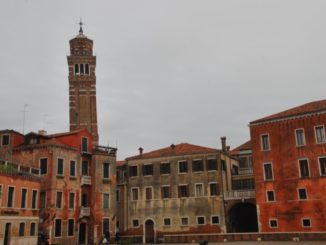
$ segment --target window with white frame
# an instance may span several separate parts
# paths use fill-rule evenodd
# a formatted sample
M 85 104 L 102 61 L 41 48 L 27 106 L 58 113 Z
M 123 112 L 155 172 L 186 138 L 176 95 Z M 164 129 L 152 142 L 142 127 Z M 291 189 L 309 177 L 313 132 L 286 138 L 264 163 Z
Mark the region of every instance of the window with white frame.
M 108 209 L 109 207 L 109 193 L 103 193 L 103 209 Z
M 200 197 L 204 196 L 203 184 L 201 183 L 196 183 L 195 186 L 195 195 L 196 197 Z
M 164 226 L 171 226 L 171 218 L 164 218 Z
M 62 220 L 60 219 L 55 219 L 55 225 L 54 223 L 55 229 L 54 236 L 57 237 L 61 237 L 62 233 Z
M 153 165 L 151 164 L 146 164 L 144 165 L 143 166 L 143 176 L 149 176 L 153 175 Z
M 139 220 L 137 219 L 133 219 L 132 221 L 132 225 L 134 228 L 139 227 Z
M 23 222 L 22 221 L 19 225 L 19 236 L 24 236 L 25 234 L 25 223 Z
M 70 192 L 69 195 L 68 205 L 69 209 L 74 209 L 75 205 L 75 193 L 74 192 Z
M 21 191 L 21 208 L 24 209 L 26 208 L 27 194 L 27 190 L 26 188 L 22 188 Z
M 309 197 L 307 197 L 307 192 L 306 188 L 299 188 L 298 190 L 298 194 L 299 200 L 305 200 Z
M 88 138 L 84 137 L 82 137 L 82 142 L 80 143 L 82 143 L 81 147 L 81 151 L 84 152 L 88 152 Z
M 216 171 L 217 169 L 217 159 L 207 159 L 206 162 L 206 167 L 207 171 Z
M 186 185 L 182 184 L 184 185 L 179 185 L 179 196 L 180 198 L 189 197 L 189 194 L 188 185 Z
M 75 160 L 71 160 L 70 163 L 70 177 L 76 177 L 76 161 Z
M 171 195 L 170 186 L 162 186 L 162 190 L 161 191 L 163 200 L 164 199 L 171 198 Z
M 187 173 L 188 171 L 188 162 L 186 160 L 182 160 L 178 162 L 179 168 L 179 173 Z
M 203 216 L 198 216 L 196 217 L 197 225 L 205 225 L 205 217 Z
M 64 159 L 60 158 L 58 158 L 57 161 L 57 175 L 63 176 L 61 175 L 63 175 L 64 167 Z
M 170 174 L 170 163 L 160 163 L 160 174 Z
M 261 143 L 262 149 L 263 151 L 267 151 L 271 149 L 270 148 L 269 135 L 268 134 L 265 134 L 261 135 Z
M 277 228 L 278 226 L 278 220 L 276 219 L 271 219 L 270 218 L 269 223 L 270 228 Z
M 211 224 L 219 224 L 220 223 L 219 216 L 218 215 L 214 215 L 212 216 L 211 217 Z
M 56 194 L 56 208 L 60 208 L 58 209 L 62 208 L 62 192 L 61 191 L 57 191 Z
M 46 207 L 46 191 L 41 191 L 40 194 L 40 207 L 41 209 Z
M 302 226 L 306 228 L 313 226 L 311 224 L 311 219 L 309 218 L 303 218 L 302 221 Z
M 105 179 L 109 179 L 110 178 L 109 173 L 109 163 L 108 162 L 104 162 L 103 165 L 103 178 Z
M 273 176 L 272 163 L 268 162 L 270 163 L 264 163 L 264 179 L 267 180 L 273 180 Z
M 299 159 L 299 171 L 300 177 L 305 178 L 310 176 L 309 166 L 308 159 Z
M 152 187 L 145 187 L 145 198 L 146 200 L 150 200 L 153 199 L 153 192 Z
M 326 176 L 326 156 L 322 157 L 320 157 L 318 158 L 320 173 L 321 176 Z
M 139 189 L 137 188 L 131 188 L 131 200 L 136 201 L 140 198 L 139 197 L 138 195 Z
M 271 202 L 275 201 L 275 194 L 274 190 L 268 190 L 266 193 L 267 198 L 267 202 Z
M 38 191 L 36 190 L 32 190 L 32 209 L 37 209 L 37 195 Z
M 181 225 L 184 226 L 188 226 L 189 222 L 189 218 L 187 217 L 181 217 Z
M 305 144 L 305 140 L 304 129 L 297 129 L 295 130 L 296 146 L 304 146 Z
M 46 174 L 47 174 L 47 167 L 48 159 L 46 158 L 41 158 L 40 161 L 40 173 L 41 175 Z
M 36 223 L 35 222 L 31 222 L 30 225 L 30 236 L 36 236 Z
M 7 207 L 10 208 L 10 207 L 14 207 L 14 194 L 15 188 L 11 186 L 9 186 L 8 189 L 7 203 Z
M 217 183 L 215 182 L 209 184 L 210 188 L 210 196 L 216 196 L 220 194 L 219 191 L 219 187 Z
M 201 159 L 195 159 L 194 161 L 193 159 L 192 166 L 192 171 L 195 172 L 199 172 L 204 171 L 204 167 L 203 160 Z
M 325 130 L 323 125 L 319 125 L 321 126 L 316 126 L 315 128 L 315 132 L 316 142 L 317 144 L 324 143 L 325 141 Z

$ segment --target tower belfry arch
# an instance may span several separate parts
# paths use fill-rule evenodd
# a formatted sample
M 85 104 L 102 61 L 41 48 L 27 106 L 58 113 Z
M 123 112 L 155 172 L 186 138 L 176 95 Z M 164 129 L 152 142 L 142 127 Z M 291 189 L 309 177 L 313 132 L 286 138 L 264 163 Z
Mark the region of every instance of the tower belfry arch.
M 70 132 L 78 129 L 85 128 L 93 135 L 93 144 L 98 145 L 98 133 L 97 116 L 96 93 L 96 75 L 95 71 L 96 67 L 96 56 L 93 55 L 93 41 L 84 35 L 82 27 L 85 24 L 80 20 L 79 24 L 80 26 L 79 32 L 77 36 L 70 40 L 70 55 L 67 56 L 69 74 L 68 78 L 69 82 L 69 114 Z

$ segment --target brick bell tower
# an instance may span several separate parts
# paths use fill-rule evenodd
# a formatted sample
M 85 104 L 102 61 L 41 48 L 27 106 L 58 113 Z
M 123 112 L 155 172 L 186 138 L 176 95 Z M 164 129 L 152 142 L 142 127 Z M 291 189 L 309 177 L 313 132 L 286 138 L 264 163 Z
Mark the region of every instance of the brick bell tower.
M 69 98 L 70 120 L 70 131 L 71 131 L 83 128 L 87 128 L 93 137 L 93 144 L 98 145 L 98 131 L 97 120 L 96 97 L 96 77 L 95 73 L 96 63 L 96 58 L 93 54 L 93 41 L 83 34 L 82 23 L 80 21 L 80 27 L 79 34 L 74 38 L 70 40 L 70 55 L 67 56 L 69 71 Z

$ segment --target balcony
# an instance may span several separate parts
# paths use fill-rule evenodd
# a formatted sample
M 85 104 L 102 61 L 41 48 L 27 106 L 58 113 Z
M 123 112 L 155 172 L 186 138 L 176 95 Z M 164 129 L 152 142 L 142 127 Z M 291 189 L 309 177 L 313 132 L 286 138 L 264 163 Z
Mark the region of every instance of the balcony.
M 255 198 L 255 190 L 240 190 L 236 191 L 226 192 L 224 194 L 224 200 L 237 200 L 248 199 Z
M 89 217 L 90 215 L 90 207 L 81 207 L 80 213 L 80 217 Z
M 253 168 L 240 168 L 236 170 L 233 170 L 232 172 L 232 176 L 249 176 L 253 175 Z
M 81 183 L 82 187 L 84 185 L 91 185 L 91 176 L 89 176 L 83 175 L 81 178 Z

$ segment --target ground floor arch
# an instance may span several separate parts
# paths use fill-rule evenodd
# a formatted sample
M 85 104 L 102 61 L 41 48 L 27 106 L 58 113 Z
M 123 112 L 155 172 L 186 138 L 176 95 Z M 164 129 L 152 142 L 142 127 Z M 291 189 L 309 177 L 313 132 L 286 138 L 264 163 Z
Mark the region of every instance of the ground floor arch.
M 154 243 L 155 241 L 155 224 L 153 220 L 152 219 L 148 219 L 145 221 L 144 228 L 145 228 L 144 231 L 144 242 L 147 243 Z
M 257 215 L 256 205 L 253 204 L 248 202 L 241 202 L 234 204 L 229 210 L 227 216 L 227 231 L 228 233 L 247 232 L 258 232 L 258 228 Z

